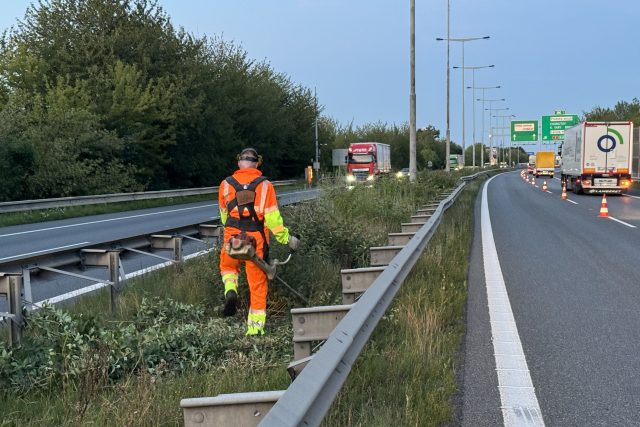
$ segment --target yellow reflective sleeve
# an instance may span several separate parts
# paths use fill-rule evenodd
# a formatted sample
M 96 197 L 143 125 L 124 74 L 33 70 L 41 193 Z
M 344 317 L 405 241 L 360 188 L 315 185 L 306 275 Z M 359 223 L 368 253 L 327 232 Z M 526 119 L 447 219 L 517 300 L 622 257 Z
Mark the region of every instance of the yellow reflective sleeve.
M 220 209 L 220 216 L 221 222 L 223 226 L 226 224 L 226 221 L 228 217 L 228 213 L 226 209 Z
M 289 230 L 285 227 L 283 223 L 283 219 L 278 209 L 273 210 L 273 211 L 266 213 L 264 217 L 266 226 L 274 235 L 277 241 L 282 244 L 288 244 L 289 238 Z

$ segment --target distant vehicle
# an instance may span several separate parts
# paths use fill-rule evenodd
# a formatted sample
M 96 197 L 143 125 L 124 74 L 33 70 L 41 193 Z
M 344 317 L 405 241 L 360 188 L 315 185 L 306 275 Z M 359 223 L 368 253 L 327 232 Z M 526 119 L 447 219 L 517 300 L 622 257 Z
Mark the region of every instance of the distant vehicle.
M 452 170 L 464 169 L 464 164 L 462 159 L 462 155 L 455 154 L 451 154 L 449 158 L 450 168 Z
M 409 168 L 404 168 L 402 169 L 396 173 L 396 177 L 399 178 L 401 178 L 408 177 L 410 173 L 409 170 Z
M 540 151 L 536 153 L 535 160 L 535 166 L 533 171 L 534 177 L 544 176 L 548 176 L 553 178 L 554 174 L 555 154 L 553 151 Z
M 508 167 L 507 162 L 500 162 L 499 167 L 502 168 L 506 168 Z
M 561 157 L 560 155 L 556 155 L 555 160 L 555 168 L 560 168 L 561 166 Z
M 533 174 L 533 171 L 535 167 L 535 161 L 536 157 L 535 155 L 531 155 L 530 154 L 527 168 L 527 172 L 530 174 Z
M 351 143 L 348 149 L 347 160 L 347 180 L 349 183 L 373 181 L 377 176 L 391 172 L 390 151 L 390 145 L 374 142 L 363 142 L 361 143 Z
M 566 183 L 567 190 L 571 190 L 575 193 L 601 194 L 615 194 L 626 193 L 631 185 L 632 142 L 633 122 L 584 122 L 565 130 L 565 138 L 562 150 L 561 180 Z

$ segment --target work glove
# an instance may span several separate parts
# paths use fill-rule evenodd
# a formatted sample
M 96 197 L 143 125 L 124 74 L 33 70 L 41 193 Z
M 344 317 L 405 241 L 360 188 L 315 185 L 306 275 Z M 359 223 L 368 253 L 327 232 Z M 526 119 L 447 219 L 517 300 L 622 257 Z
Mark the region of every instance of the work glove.
M 299 236 L 291 235 L 290 234 L 288 244 L 289 248 L 293 251 L 296 251 L 298 248 L 300 244 L 300 240 Z

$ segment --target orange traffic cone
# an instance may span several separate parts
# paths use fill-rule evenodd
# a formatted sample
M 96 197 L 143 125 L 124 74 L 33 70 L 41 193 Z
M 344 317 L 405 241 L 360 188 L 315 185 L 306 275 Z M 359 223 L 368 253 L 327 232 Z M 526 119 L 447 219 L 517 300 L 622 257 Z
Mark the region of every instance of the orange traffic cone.
M 608 207 L 606 199 L 606 194 L 603 194 L 603 196 L 600 211 L 598 217 L 608 217 Z
M 564 181 L 562 187 L 561 200 L 567 200 L 566 184 Z
M 547 184 L 546 181 L 547 180 L 543 181 L 542 191 L 545 192 L 548 190 Z

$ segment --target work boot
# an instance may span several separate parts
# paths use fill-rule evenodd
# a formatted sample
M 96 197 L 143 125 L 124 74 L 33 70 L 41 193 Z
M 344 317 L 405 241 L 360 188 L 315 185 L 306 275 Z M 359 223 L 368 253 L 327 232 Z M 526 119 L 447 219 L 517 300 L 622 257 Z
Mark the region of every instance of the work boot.
M 237 292 L 233 290 L 228 290 L 225 295 L 225 303 L 223 312 L 224 316 L 231 316 L 235 315 L 237 311 L 237 307 L 238 299 Z
M 248 315 L 247 324 L 247 329 L 246 336 L 264 335 L 264 328 L 266 320 L 266 313 L 262 312 L 256 313 L 251 310 Z

